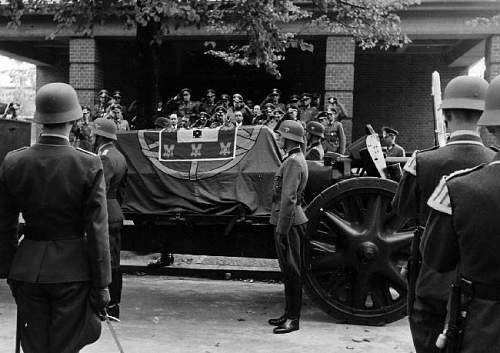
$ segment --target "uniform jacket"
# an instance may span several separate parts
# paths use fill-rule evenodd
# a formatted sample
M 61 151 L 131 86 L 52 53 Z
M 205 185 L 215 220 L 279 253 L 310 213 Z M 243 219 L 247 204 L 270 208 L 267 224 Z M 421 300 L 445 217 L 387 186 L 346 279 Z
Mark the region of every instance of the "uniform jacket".
M 427 150 L 420 151 L 416 151 L 404 167 L 403 177 L 400 183 L 393 201 L 393 205 L 397 213 L 403 217 L 420 219 L 420 224 L 425 225 L 429 210 L 427 205 L 427 201 L 442 176 L 446 175 L 458 170 L 475 166 L 479 164 L 491 161 L 495 153 L 489 148 L 483 145 L 480 137 L 472 132 L 459 131 L 451 135 L 448 144 L 440 148 L 435 147 Z
M 497 154 L 491 163 L 464 171 L 457 172 L 442 180 L 429 200 L 431 209 L 428 225 L 425 231 L 424 260 L 428 266 L 440 272 L 450 271 L 458 267 L 461 274 L 469 280 L 498 287 L 500 283 L 500 244 L 498 234 L 498 216 L 500 212 L 500 154 Z M 500 324 L 498 320 L 500 316 L 500 302 L 474 297 L 469 307 L 462 345 L 461 353 L 500 353 Z
M 127 164 L 125 158 L 121 152 L 115 147 L 114 143 L 110 142 L 100 146 L 98 150 L 98 154 L 101 159 L 103 166 L 106 188 L 106 192 L 108 216 L 108 221 L 110 226 L 115 223 L 121 225 L 123 222 L 123 214 L 120 206 L 123 202 L 126 183 Z
M 305 123 L 315 119 L 319 112 L 317 108 L 310 106 L 312 107 L 304 108 L 302 109 L 299 114 L 300 120 L 301 121 Z
M 405 152 L 404 148 L 397 144 L 394 144 L 394 145 L 387 149 L 387 154 L 386 152 L 387 157 L 403 157 L 405 156 Z
M 333 123 L 328 125 L 325 129 L 325 138 L 323 141 L 323 146 L 325 151 L 329 151 L 344 154 L 346 147 L 346 139 L 343 127 L 341 122 L 335 121 Z
M 479 136 L 471 132 L 461 131 L 453 133 L 447 145 L 440 148 L 436 147 L 425 151 L 415 152 L 404 168 L 404 172 L 393 202 L 396 212 L 403 217 L 418 218 L 421 225 L 425 225 L 430 209 L 426 203 L 442 176 L 453 172 L 457 170 L 472 167 L 485 162 L 491 161 L 495 153 L 483 145 Z M 427 265 L 424 254 L 424 262 L 421 267 L 416 284 L 416 293 L 415 312 L 422 325 L 442 325 L 442 322 L 435 322 L 434 316 L 444 317 L 446 313 L 446 306 L 450 285 L 455 276 L 454 271 L 443 274 L 438 273 Z M 422 238 L 421 247 L 425 240 L 426 234 Z M 425 318 L 420 318 L 420 312 Z
M 100 158 L 89 152 L 73 148 L 66 139 L 55 136 L 42 136 L 38 143 L 28 148 L 24 148 L 8 153 L 0 168 L 0 276 L 5 277 L 10 268 L 9 279 L 33 283 L 62 283 L 82 281 L 91 281 L 94 287 L 106 287 L 111 280 L 108 222 L 104 176 Z M 21 211 L 26 222 L 25 235 L 16 252 L 18 218 Z
M 307 222 L 307 218 L 301 206 L 304 190 L 306 186 L 308 177 L 308 170 L 306 161 L 303 154 L 299 148 L 291 151 L 277 172 L 274 177 L 273 190 L 273 199 L 271 211 L 270 223 L 276 226 L 276 232 L 282 234 L 287 234 L 293 225 L 299 225 Z
M 306 150 L 305 159 L 308 160 L 316 160 L 318 161 L 323 160 L 324 156 L 324 150 L 322 144 L 319 142 L 315 142 L 309 146 L 307 152 Z

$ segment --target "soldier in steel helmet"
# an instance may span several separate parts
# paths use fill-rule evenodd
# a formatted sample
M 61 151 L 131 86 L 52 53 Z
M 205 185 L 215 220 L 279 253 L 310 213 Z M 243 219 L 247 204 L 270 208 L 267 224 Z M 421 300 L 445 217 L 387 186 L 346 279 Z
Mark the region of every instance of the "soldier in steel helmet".
M 111 273 L 105 184 L 102 163 L 98 156 L 90 152 L 70 146 L 69 135 L 73 122 L 83 115 L 75 90 L 65 83 L 51 83 L 40 88 L 36 95 L 36 107 L 34 121 L 43 125 L 40 137 L 36 144 L 8 153 L 0 167 L 0 278 L 7 278 L 18 309 L 18 330 L 23 351 L 27 353 L 76 352 L 99 338 L 101 327 L 98 315 L 103 318 L 109 298 L 108 286 L 111 281 Z M 18 243 L 17 239 L 18 219 L 21 211 L 25 220 L 24 238 Z
M 477 123 L 484 108 L 484 101 L 488 84 L 484 79 L 466 76 L 459 76 L 450 81 L 445 89 L 441 107 L 444 113 L 447 129 L 451 134 L 447 145 L 414 152 L 411 158 L 404 167 L 403 176 L 393 202 L 394 209 L 400 216 L 417 219 L 421 226 L 425 225 L 430 209 L 426 203 L 442 176 L 458 170 L 475 166 L 481 163 L 489 162 L 495 153 L 489 148 L 484 146 L 478 133 Z M 454 270 L 444 274 L 438 273 L 427 265 L 425 256 L 421 265 L 420 241 L 418 235 L 414 239 L 411 265 L 409 269 L 409 281 L 408 300 L 410 327 L 417 353 L 439 351 L 434 344 L 438 335 L 442 331 L 447 311 L 448 288 L 454 276 Z M 425 235 L 421 242 L 425 242 Z
M 124 200 L 124 194 L 126 183 L 127 164 L 125 158 L 113 143 L 117 140 L 117 125 L 111 120 L 103 118 L 99 118 L 94 121 L 93 128 L 93 132 L 95 136 L 94 149 L 102 161 L 106 188 L 106 194 L 108 217 L 108 224 L 110 244 L 112 282 L 109 287 L 110 295 L 110 302 L 107 308 L 108 313 L 112 316 L 118 318 L 120 313 L 120 307 L 122 288 L 122 274 L 120 268 L 121 232 L 124 218 L 121 209 L 121 205 Z
M 459 293 L 454 290 L 450 302 L 457 301 L 458 306 L 451 305 L 450 322 L 457 318 L 465 317 L 458 329 L 458 336 L 448 335 L 448 345 L 459 342 L 459 353 L 500 353 L 500 271 L 500 243 L 498 239 L 498 216 L 500 212 L 500 153 L 496 153 L 493 159 L 476 167 L 454 173 L 443 178 L 429 199 L 430 214 L 424 236 L 423 258 L 424 264 L 442 274 L 459 269 L 454 286 L 460 288 L 461 296 L 455 296 Z M 486 127 L 496 138 L 496 144 L 500 146 L 500 76 L 491 81 L 486 95 L 485 108 L 478 124 Z M 448 330 L 455 329 L 454 325 L 449 325 Z
M 299 329 L 299 324 L 302 296 L 301 261 L 300 257 L 301 241 L 305 233 L 307 218 L 301 205 L 304 191 L 308 177 L 308 168 L 302 150 L 304 142 L 304 130 L 301 124 L 296 121 L 288 120 L 283 122 L 277 132 L 279 145 L 286 153 L 284 161 L 275 175 L 273 186 L 273 197 L 270 221 L 275 227 L 275 244 L 281 270 L 284 276 L 285 296 L 286 305 L 284 313 L 281 317 L 269 320 L 269 325 L 278 326 L 272 331 L 276 334 L 288 333 Z
M 324 150 L 321 142 L 324 138 L 324 134 L 325 128 L 320 122 L 316 121 L 311 121 L 306 124 L 306 144 L 307 144 L 305 156 L 305 160 L 323 160 L 324 154 Z

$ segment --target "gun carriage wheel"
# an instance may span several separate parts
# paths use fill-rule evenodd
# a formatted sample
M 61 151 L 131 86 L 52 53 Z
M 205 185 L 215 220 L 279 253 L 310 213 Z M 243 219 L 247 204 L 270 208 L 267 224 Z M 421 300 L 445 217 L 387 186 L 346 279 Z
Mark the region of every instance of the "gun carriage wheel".
M 327 313 L 335 318 L 352 324 L 379 325 L 395 321 L 406 315 L 406 306 L 407 284 L 402 272 L 409 256 L 413 230 L 404 220 L 394 214 L 391 207 L 391 201 L 398 185 L 390 180 L 371 177 L 359 177 L 341 181 L 331 186 L 315 198 L 307 208 L 309 220 L 307 234 L 304 240 L 302 254 L 306 290 L 315 303 Z

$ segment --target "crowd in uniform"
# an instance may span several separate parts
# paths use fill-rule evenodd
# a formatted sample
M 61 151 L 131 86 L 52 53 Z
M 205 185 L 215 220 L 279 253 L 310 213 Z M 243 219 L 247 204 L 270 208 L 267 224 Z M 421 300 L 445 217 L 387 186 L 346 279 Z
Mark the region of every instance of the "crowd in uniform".
M 108 312 L 119 303 L 121 280 L 119 272 L 119 233 L 123 218 L 119 206 L 127 168 L 123 157 L 113 144 L 118 128 L 114 120 L 103 117 L 96 118 L 93 125 L 96 155 L 70 145 L 69 136 L 75 121 L 81 119 L 82 110 L 73 87 L 56 82 L 42 87 L 37 93 L 35 121 L 43 125 L 39 140 L 35 145 L 10 152 L 0 166 L 0 278 L 7 278 L 18 307 L 18 328 L 23 349 L 26 353 L 75 352 L 98 338 L 100 330 L 99 318 L 109 320 Z M 446 86 L 441 107 L 450 136 L 447 145 L 414 152 L 406 165 L 393 202 L 394 211 L 404 218 L 415 219 L 423 230 L 422 236 L 414 238 L 415 258 L 409 271 L 408 303 L 411 333 L 417 353 L 442 351 L 472 353 L 500 352 L 500 312 L 499 243 L 496 219 L 500 211 L 500 152 L 484 145 L 478 133 L 478 125 L 485 126 L 500 146 L 500 75 L 489 84 L 483 79 L 459 75 Z M 284 279 L 285 306 L 282 316 L 268 320 L 276 335 L 299 330 L 302 297 L 302 277 L 301 246 L 308 220 L 301 203 L 309 174 L 304 151 L 306 142 L 314 147 L 305 153 L 321 158 L 320 146 L 325 126 L 312 117 L 307 121 L 296 119 L 283 120 L 276 130 L 278 144 L 285 153 L 284 160 L 274 177 L 270 221 L 274 228 L 276 250 Z M 397 131 L 385 127 L 383 134 L 388 141 L 387 154 L 400 155 L 405 153 L 394 143 Z M 26 221 L 22 242 L 17 241 L 19 212 Z

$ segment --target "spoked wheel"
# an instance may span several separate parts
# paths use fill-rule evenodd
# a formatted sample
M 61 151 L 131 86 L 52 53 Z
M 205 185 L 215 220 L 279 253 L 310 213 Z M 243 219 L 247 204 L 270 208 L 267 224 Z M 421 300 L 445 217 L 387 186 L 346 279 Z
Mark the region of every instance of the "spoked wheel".
M 401 272 L 409 256 L 413 230 L 405 221 L 392 212 L 391 202 L 397 187 L 397 183 L 384 179 L 368 177 L 361 177 L 342 181 L 330 187 L 317 196 L 308 207 L 307 211 L 309 219 L 307 234 L 304 240 L 302 258 L 305 271 L 305 287 L 310 297 L 326 312 L 336 318 L 348 323 L 370 325 L 379 325 L 395 321 L 406 315 L 406 305 L 407 283 Z

